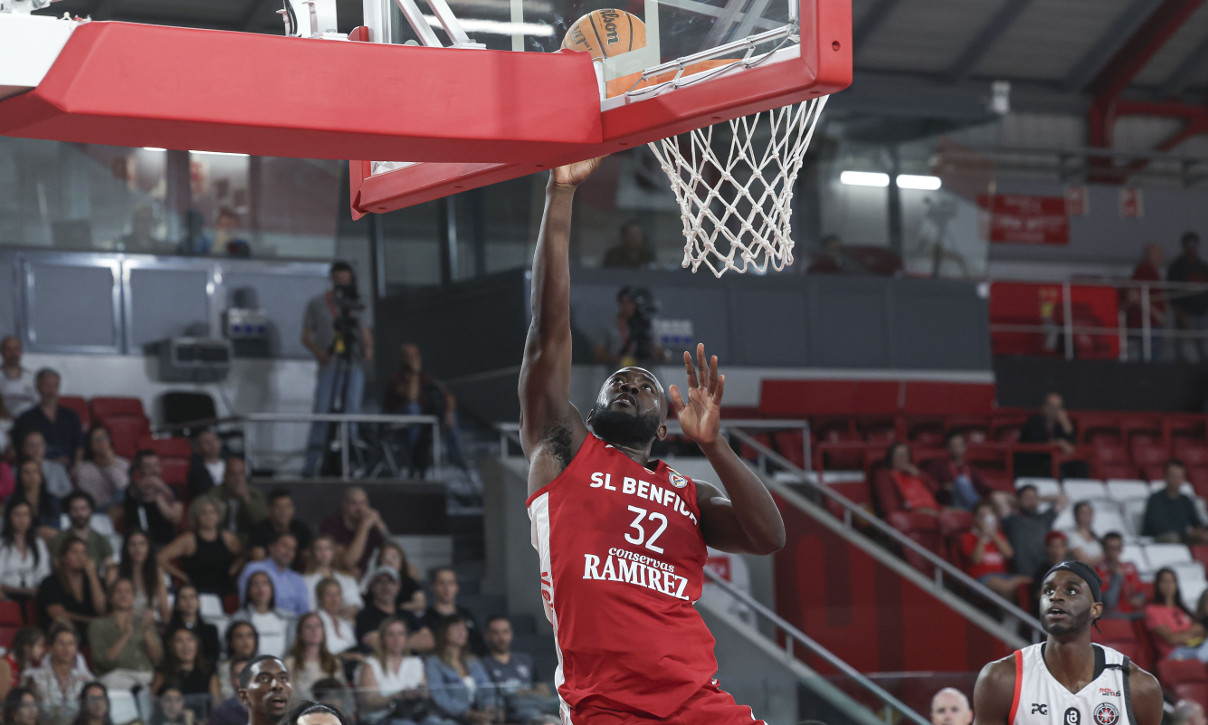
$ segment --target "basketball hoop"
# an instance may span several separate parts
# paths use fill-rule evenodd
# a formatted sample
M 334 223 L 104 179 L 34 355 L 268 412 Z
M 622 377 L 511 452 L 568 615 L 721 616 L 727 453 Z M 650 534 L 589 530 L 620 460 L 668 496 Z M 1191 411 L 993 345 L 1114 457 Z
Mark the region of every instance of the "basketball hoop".
M 722 123 L 649 144 L 670 181 L 680 207 L 686 241 L 682 266 L 696 272 L 703 263 L 719 278 L 727 271 L 765 273 L 769 265 L 778 272 L 793 261 L 794 242 L 791 235 L 792 197 L 805 154 L 827 97 L 821 97 L 729 121 L 728 152 L 723 153 L 713 147 L 714 128 L 722 127 Z M 762 135 L 768 134 L 767 148 L 762 147 Z

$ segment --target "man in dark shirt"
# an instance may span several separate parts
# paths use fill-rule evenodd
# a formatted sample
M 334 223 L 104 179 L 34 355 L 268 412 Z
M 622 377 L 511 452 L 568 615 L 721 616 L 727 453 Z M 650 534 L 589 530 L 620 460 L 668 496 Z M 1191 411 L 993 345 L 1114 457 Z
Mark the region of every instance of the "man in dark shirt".
M 244 725 L 249 722 L 249 712 L 237 694 L 219 704 L 210 714 L 209 725 Z M 247 657 L 236 657 L 229 662 L 229 678 L 232 691 L 237 693 L 239 689 L 240 674 L 249 661 Z
M 487 649 L 483 634 L 470 610 L 458 605 L 456 600 L 459 590 L 459 584 L 454 570 L 450 567 L 439 567 L 431 570 L 429 574 L 431 593 L 431 602 L 423 616 L 423 623 L 432 631 L 436 633 L 445 617 L 457 614 L 464 618 L 469 632 L 469 645 L 474 654 L 480 657 L 485 656 Z
M 500 701 L 496 703 L 506 714 L 507 721 L 528 723 L 544 715 L 552 715 L 558 711 L 558 703 L 545 683 L 534 684 L 535 676 L 531 654 L 512 651 L 513 630 L 508 617 L 497 615 L 487 619 L 485 637 L 490 653 L 480 660 L 495 688 L 495 693 Z
M 374 570 L 368 584 L 369 592 L 365 605 L 356 616 L 355 625 L 355 634 L 363 652 L 371 652 L 375 650 L 378 640 L 378 629 L 383 621 L 390 617 L 396 617 L 403 620 L 408 630 L 408 644 L 413 650 L 422 651 L 430 650 L 433 642 L 431 633 L 415 615 L 405 610 L 396 609 L 396 600 L 400 586 L 399 573 L 390 567 L 382 566 Z
M 156 546 L 162 548 L 172 541 L 177 533 L 177 526 L 183 516 L 184 506 L 177 498 L 175 492 L 163 480 L 160 458 L 152 450 L 142 450 L 136 454 L 131 464 L 130 481 L 124 504 L 124 524 L 127 531 L 136 528 L 145 531 Z
M 1045 538 L 1054 521 L 1067 504 L 1068 499 L 1062 494 L 1048 498 L 1054 505 L 1042 513 L 1039 509 L 1042 500 L 1035 485 L 1024 485 L 1017 490 L 1018 512 L 1004 519 L 1002 523 L 1003 531 L 1014 550 L 1013 571 L 1024 576 L 1032 576 L 1046 559 Z
M 1171 263 L 1167 272 L 1167 281 L 1177 283 L 1185 283 L 1208 284 L 1208 265 L 1198 255 L 1199 236 L 1194 232 L 1189 231 L 1184 233 L 1181 240 L 1182 254 Z M 1181 330 L 1197 331 L 1201 333 L 1208 333 L 1208 292 L 1191 293 L 1181 290 L 1172 290 L 1171 295 L 1176 327 Z M 1201 358 L 1201 353 L 1208 358 L 1208 339 L 1190 339 L 1183 342 L 1182 353 L 1189 362 L 1198 362 Z
M 1019 443 L 1051 443 L 1055 445 L 1063 458 L 1074 454 L 1076 441 L 1076 430 L 1065 409 L 1061 395 L 1057 393 L 1049 393 L 1045 398 L 1040 412 L 1027 420 L 1021 430 Z M 1017 477 L 1052 477 L 1052 458 L 1050 453 L 1015 453 L 1014 472 Z M 1065 460 L 1060 463 L 1059 474 L 1061 478 L 1088 478 L 1089 472 L 1086 462 L 1078 460 Z
M 361 487 L 351 487 L 346 491 L 341 504 L 341 511 L 322 521 L 320 532 L 331 535 L 337 547 L 336 556 L 341 559 L 343 566 L 357 575 L 365 571 L 373 552 L 379 549 L 389 532 L 379 513 L 370 507 L 367 493 Z
M 305 522 L 295 518 L 295 508 L 292 496 L 287 489 L 278 487 L 270 491 L 268 498 L 268 517 L 252 526 L 249 538 L 251 548 L 250 555 L 253 560 L 262 560 L 268 556 L 267 547 L 281 535 L 291 534 L 296 541 L 298 555 L 294 559 L 292 568 L 300 572 L 305 570 L 305 564 L 312 537 L 311 530 Z
M 70 470 L 82 454 L 83 433 L 81 420 L 75 412 L 59 405 L 60 375 L 54 369 L 42 368 L 36 375 L 35 383 L 40 400 L 38 404 L 19 416 L 14 423 L 12 437 L 13 442 L 19 450 L 26 435 L 34 430 L 42 433 L 47 445 L 46 458 L 57 461 Z
M 194 435 L 193 442 L 195 451 L 191 457 L 186 479 L 190 497 L 194 499 L 208 493 L 224 480 L 225 466 L 221 440 L 213 430 L 203 429 Z
M 1186 470 L 1183 462 L 1173 459 L 1167 462 L 1165 469 L 1165 488 L 1152 494 L 1148 500 L 1145 510 L 1141 535 L 1152 537 L 1158 542 L 1195 544 L 1208 543 L 1208 533 L 1191 497 L 1179 492 L 1186 479 Z

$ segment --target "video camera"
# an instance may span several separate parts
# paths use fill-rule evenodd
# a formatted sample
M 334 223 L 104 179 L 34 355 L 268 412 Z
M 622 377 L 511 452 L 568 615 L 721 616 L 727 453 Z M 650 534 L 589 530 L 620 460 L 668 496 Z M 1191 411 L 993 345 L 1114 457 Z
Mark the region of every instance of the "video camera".
M 334 286 L 332 296 L 337 313 L 333 322 L 334 337 L 331 352 L 346 359 L 351 359 L 361 344 L 360 332 L 361 326 L 357 314 L 365 309 L 365 303 L 360 299 L 355 280 L 348 284 Z
M 625 352 L 639 361 L 654 359 L 653 317 L 659 310 L 659 304 L 648 288 L 635 286 L 625 286 L 618 292 L 618 299 L 627 297 L 634 305 L 634 313 L 628 320 L 629 343 Z

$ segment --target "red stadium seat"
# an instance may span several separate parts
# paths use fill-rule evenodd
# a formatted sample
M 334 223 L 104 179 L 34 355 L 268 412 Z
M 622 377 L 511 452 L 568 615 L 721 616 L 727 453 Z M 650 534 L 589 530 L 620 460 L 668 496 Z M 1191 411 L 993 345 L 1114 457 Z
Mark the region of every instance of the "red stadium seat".
M 1133 463 L 1142 468 L 1156 464 L 1163 466 L 1170 458 L 1168 451 L 1159 444 L 1142 439 L 1130 442 L 1130 452 Z
M 942 446 L 947 428 L 947 420 L 942 418 L 916 420 L 907 424 L 907 440 L 920 446 L 937 447 Z
M 803 469 L 809 468 L 805 460 L 804 441 L 804 434 L 802 429 L 794 429 L 774 432 L 772 436 L 772 448 L 790 461 L 797 467 Z
M 150 439 L 145 442 L 146 447 L 154 451 L 162 459 L 175 458 L 187 461 L 192 457 L 192 447 L 187 438 L 179 437 Z
M 1122 443 L 1123 439 L 1119 417 L 1113 414 L 1093 413 L 1081 413 L 1076 415 L 1075 420 L 1077 429 L 1085 443 L 1094 443 L 1098 440 L 1111 440 Z
M 161 458 L 162 475 L 165 483 L 177 489 L 178 494 L 186 487 L 186 483 L 189 466 L 189 461 L 177 458 Z
M 953 564 L 963 569 L 964 565 L 961 549 L 961 540 L 965 533 L 971 529 L 973 524 L 973 514 L 968 511 L 950 509 L 942 512 L 938 518 L 938 523 L 941 537 L 947 548 L 944 555 Z
M 892 419 L 871 419 L 857 424 L 864 441 L 871 444 L 887 446 L 899 439 L 896 422 Z
M 5 625 L 0 625 L 0 646 L 7 650 L 10 649 L 16 634 L 20 628 L 19 626 Z
M 25 625 L 25 616 L 20 603 L 10 600 L 0 601 L 0 625 L 12 625 L 18 627 Z
M 995 423 L 992 429 L 992 437 L 994 441 L 1002 443 L 1014 443 L 1018 441 L 1022 427 L 1022 423 L 1018 422 L 1002 422 L 1000 423 Z
M 147 417 L 140 399 L 131 397 L 93 397 L 90 402 L 92 417 L 98 419 L 103 419 L 116 416 Z
M 1187 477 L 1192 486 L 1195 490 L 1197 495 L 1202 498 L 1208 498 L 1208 466 L 1187 466 Z
M 59 403 L 62 407 L 69 409 L 76 413 L 80 418 L 83 430 L 87 431 L 91 426 L 91 418 L 88 404 L 84 398 L 80 396 L 60 396 Z
M 1208 465 L 1208 444 L 1204 441 L 1179 438 L 1172 443 L 1172 453 L 1174 458 L 1178 459 L 1189 467 Z
M 965 436 L 967 443 L 972 444 L 986 443 L 990 439 L 991 421 L 990 416 L 955 416 L 947 419 L 948 433 L 959 433 Z
M 102 419 L 103 424 L 109 432 L 115 452 L 119 455 L 128 459 L 132 459 L 139 449 L 139 444 L 150 437 L 150 428 L 148 420 L 142 417 L 126 416 L 120 416 Z
M 1189 545 L 1190 551 L 1194 559 L 1207 567 L 1208 567 L 1208 545 L 1202 544 Z
M 901 511 L 897 511 L 887 516 L 887 522 L 895 529 L 904 534 L 911 540 L 940 557 L 944 557 L 943 542 L 938 523 L 937 517 L 925 514 Z M 919 570 L 929 574 L 934 568 L 921 554 L 906 548 L 903 552 L 905 560 Z
M 1173 693 L 1176 699 L 1188 699 L 1200 703 L 1208 702 L 1208 667 L 1202 662 L 1198 660 L 1163 660 L 1157 664 L 1158 678 L 1165 690 Z

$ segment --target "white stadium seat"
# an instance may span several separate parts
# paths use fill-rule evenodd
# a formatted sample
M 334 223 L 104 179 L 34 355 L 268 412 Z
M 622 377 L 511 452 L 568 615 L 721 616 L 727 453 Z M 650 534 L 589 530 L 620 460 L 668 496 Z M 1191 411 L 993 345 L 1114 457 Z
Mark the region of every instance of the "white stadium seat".
M 1186 545 L 1180 544 L 1149 544 L 1144 546 L 1146 558 L 1153 570 L 1169 567 L 1180 564 L 1193 562 L 1190 551 Z
M 1142 480 L 1128 479 L 1109 479 L 1105 485 L 1108 493 L 1108 497 L 1118 501 L 1124 501 L 1132 499 L 1146 499 L 1152 493 L 1148 484 Z
M 1063 492 L 1069 497 L 1071 505 L 1083 500 L 1105 499 L 1109 497 L 1105 484 L 1101 480 L 1087 479 L 1065 479 L 1062 483 Z

